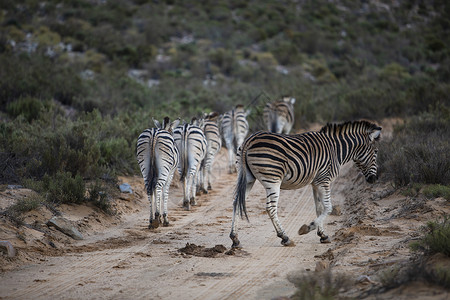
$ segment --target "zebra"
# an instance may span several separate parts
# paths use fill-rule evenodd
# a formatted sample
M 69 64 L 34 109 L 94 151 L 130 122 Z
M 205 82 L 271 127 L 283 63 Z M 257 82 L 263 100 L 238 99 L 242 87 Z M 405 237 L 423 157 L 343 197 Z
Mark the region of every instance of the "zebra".
M 138 136 L 136 153 L 137 159 L 144 181 L 148 197 L 150 210 L 149 227 L 151 229 L 158 228 L 161 222 L 160 210 L 161 200 L 163 203 L 163 226 L 169 226 L 167 204 L 169 189 L 178 161 L 178 150 L 174 142 L 172 135 L 172 129 L 179 125 L 179 120 L 176 120 L 171 123 L 169 118 L 165 117 L 162 124 L 158 120 L 153 120 L 156 128 L 146 129 Z M 156 205 L 155 213 L 153 216 L 153 207 L 154 201 Z
M 234 173 L 236 170 L 235 165 L 235 161 L 236 151 L 240 146 L 243 142 L 249 131 L 249 126 L 246 117 L 250 112 L 249 110 L 245 111 L 243 105 L 238 104 L 235 108 L 223 114 L 221 118 L 221 131 L 228 153 L 229 173 Z
M 207 191 L 212 189 L 211 184 L 211 170 L 212 164 L 216 155 L 219 151 L 221 149 L 222 143 L 219 127 L 217 123 L 219 116 L 217 112 L 213 112 L 209 114 L 205 114 L 204 119 L 203 126 L 203 130 L 206 138 L 207 144 L 207 148 L 205 157 L 201 165 L 200 174 L 200 185 L 199 190 L 205 193 L 209 193 Z M 207 182 L 207 190 L 205 186 Z
M 294 104 L 297 99 L 289 97 L 284 97 L 280 100 L 272 103 L 267 103 L 263 111 L 263 118 L 269 132 L 280 133 L 289 134 L 294 124 Z
M 245 199 L 255 182 L 259 180 L 266 190 L 267 199 L 266 204 L 266 210 L 273 224 L 278 236 L 282 239 L 281 244 L 288 247 L 294 245 L 283 229 L 277 215 L 277 207 L 280 193 L 280 189 L 298 189 L 311 183 L 312 186 L 317 218 L 308 225 L 304 225 L 299 229 L 298 234 L 303 235 L 317 228 L 317 233 L 322 243 L 329 243 L 331 239 L 324 233 L 323 222 L 333 209 L 330 200 L 330 189 L 331 183 L 338 175 L 341 166 L 352 159 L 370 184 L 377 180 L 377 167 L 376 163 L 377 151 L 375 141 L 379 139 L 382 128 L 367 121 L 354 121 L 337 124 L 328 124 L 319 131 L 293 135 L 278 134 L 260 131 L 250 136 L 244 143 L 239 151 L 238 164 L 239 170 L 233 204 L 232 227 L 230 237 L 233 243 L 231 247 L 241 247 L 237 232 L 236 213 L 248 219 Z
M 174 129 L 174 133 L 173 134 L 176 145 L 179 151 L 179 159 L 178 170 L 180 175 L 180 179 L 183 183 L 183 191 L 184 195 L 183 200 L 183 206 L 186 210 L 190 210 L 190 205 L 196 205 L 195 197 L 197 176 L 202 162 L 206 154 L 206 138 L 201 127 L 197 120 L 193 119 L 190 124 L 187 123 Z

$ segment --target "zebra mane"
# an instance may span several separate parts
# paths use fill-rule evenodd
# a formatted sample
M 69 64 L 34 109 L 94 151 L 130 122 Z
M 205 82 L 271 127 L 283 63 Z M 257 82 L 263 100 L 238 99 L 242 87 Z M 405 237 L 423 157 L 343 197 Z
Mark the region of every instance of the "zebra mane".
M 341 123 L 329 123 L 320 129 L 320 133 L 331 134 L 357 132 L 371 133 L 375 130 L 381 130 L 381 127 L 373 123 L 363 120 L 358 121 L 349 121 Z

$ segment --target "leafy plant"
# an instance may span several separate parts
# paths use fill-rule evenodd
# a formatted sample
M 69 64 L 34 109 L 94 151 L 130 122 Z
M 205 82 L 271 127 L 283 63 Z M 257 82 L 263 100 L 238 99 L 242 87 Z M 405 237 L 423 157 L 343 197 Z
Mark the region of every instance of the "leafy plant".
M 427 223 L 423 230 L 425 234 L 420 241 L 411 244 L 411 248 L 415 251 L 421 251 L 427 254 L 440 253 L 450 256 L 450 216 L 445 216 L 442 220 L 438 221 L 431 221 Z

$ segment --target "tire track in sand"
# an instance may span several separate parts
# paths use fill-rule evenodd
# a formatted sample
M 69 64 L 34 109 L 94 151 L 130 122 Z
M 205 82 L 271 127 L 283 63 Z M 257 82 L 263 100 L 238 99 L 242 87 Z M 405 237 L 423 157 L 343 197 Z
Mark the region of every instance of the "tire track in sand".
M 280 219 L 286 231 L 292 240 L 298 240 L 296 247 L 284 247 L 280 245 L 280 240 L 276 235 L 269 218 L 266 214 L 262 215 L 270 225 L 272 230 L 271 235 L 263 240 L 261 245 L 257 245 L 255 250 L 253 246 L 249 251 L 251 255 L 238 265 L 232 268 L 232 276 L 222 280 L 208 287 L 205 291 L 198 294 L 194 299 L 247 299 L 257 297 L 257 291 L 269 283 L 280 274 L 286 275 L 286 270 L 296 269 L 294 266 L 298 264 L 295 252 L 305 251 L 305 247 L 310 247 L 311 240 L 304 244 L 306 235 L 300 238 L 296 238 L 298 228 L 303 224 L 312 221 L 315 217 L 315 209 L 311 191 L 306 187 L 302 189 L 290 191 L 284 191 L 279 202 L 280 207 L 279 211 L 288 213 Z M 258 186 L 257 195 L 255 196 L 252 191 L 249 198 L 265 197 L 265 192 L 262 186 Z M 261 233 L 253 228 L 247 228 L 248 231 L 256 231 L 251 234 L 256 234 Z M 318 237 L 312 242 L 317 243 Z M 245 244 L 243 249 L 247 250 Z M 263 255 L 265 258 L 260 260 Z M 244 231 L 240 228 L 240 232 Z

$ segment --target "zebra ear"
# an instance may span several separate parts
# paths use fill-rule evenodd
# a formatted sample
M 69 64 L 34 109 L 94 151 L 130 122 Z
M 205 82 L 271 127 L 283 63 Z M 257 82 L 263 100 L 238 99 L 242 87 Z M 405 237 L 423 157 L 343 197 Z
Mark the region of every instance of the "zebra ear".
M 161 128 L 161 125 L 159 121 L 153 118 L 152 119 L 156 128 Z
M 378 140 L 379 140 L 381 133 L 382 128 L 380 127 L 378 127 L 373 130 L 373 131 L 369 136 L 369 137 L 371 141 Z
M 166 124 L 166 125 L 164 129 L 171 133 L 173 133 L 173 131 L 177 126 L 178 128 L 179 122 L 180 124 L 180 120 L 179 118 L 175 120 L 169 124 Z
M 251 109 L 247 109 L 245 112 L 245 116 L 247 117 L 251 112 Z
M 297 101 L 296 100 L 295 98 L 291 98 L 290 101 L 291 104 L 293 104 Z

